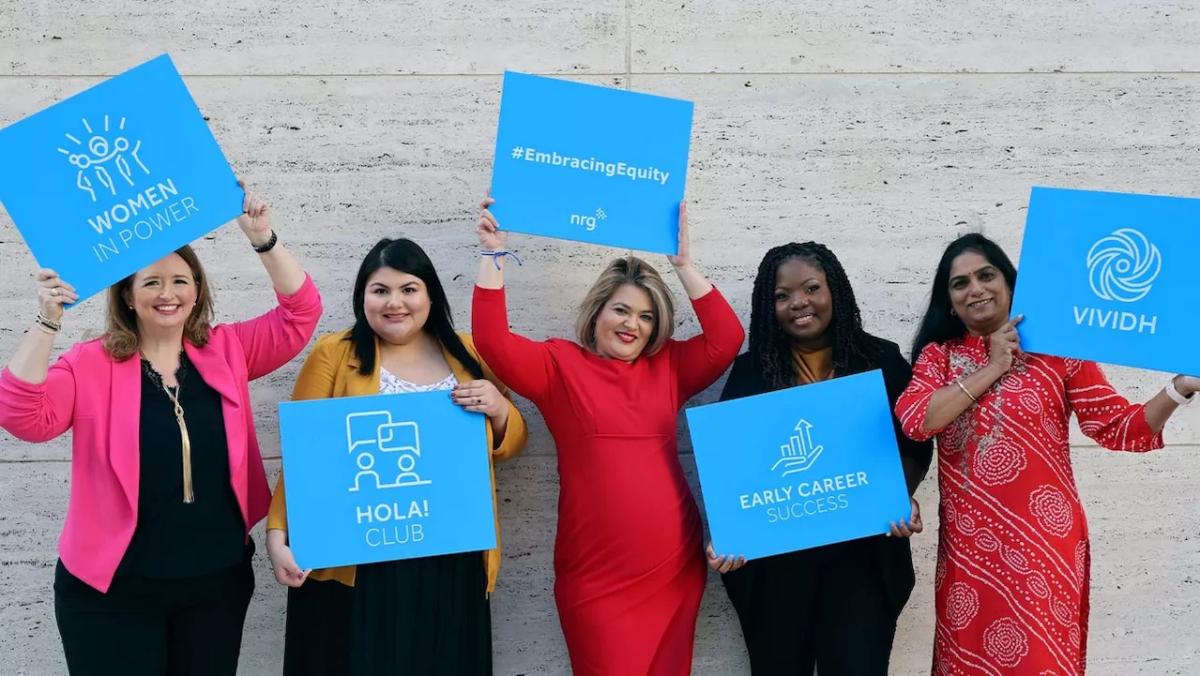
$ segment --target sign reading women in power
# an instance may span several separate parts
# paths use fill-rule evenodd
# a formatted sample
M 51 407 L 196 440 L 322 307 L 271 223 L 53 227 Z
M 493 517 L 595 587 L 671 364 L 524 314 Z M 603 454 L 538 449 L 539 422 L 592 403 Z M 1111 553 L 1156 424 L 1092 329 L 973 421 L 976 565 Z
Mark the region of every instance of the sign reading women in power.
M 1022 348 L 1027 351 L 1173 372 L 1200 373 L 1200 355 L 1191 347 L 1200 331 L 1200 315 L 1194 309 L 1196 255 L 1200 248 L 1200 199 L 1034 187 L 1030 198 L 1012 312 L 1025 315 L 1019 328 Z
M 55 269 L 84 299 L 239 215 L 244 193 L 168 55 L 163 55 L 0 130 L 0 199 L 40 266 Z
M 687 409 L 687 417 L 714 547 L 719 553 L 752 559 L 889 532 L 889 524 L 909 518 L 911 510 L 882 374 L 877 370 L 813 384 Z
M 492 209 L 506 230 L 623 248 L 674 254 L 678 245 L 678 207 L 684 196 L 693 108 L 692 102 L 512 72 L 505 72 L 490 194 L 497 200 Z
M 491 482 L 483 415 L 464 411 L 441 391 L 436 392 L 339 398 L 280 403 L 279 408 L 283 469 L 286 477 L 289 539 L 298 563 L 304 568 L 322 568 L 495 548 L 496 542 Z

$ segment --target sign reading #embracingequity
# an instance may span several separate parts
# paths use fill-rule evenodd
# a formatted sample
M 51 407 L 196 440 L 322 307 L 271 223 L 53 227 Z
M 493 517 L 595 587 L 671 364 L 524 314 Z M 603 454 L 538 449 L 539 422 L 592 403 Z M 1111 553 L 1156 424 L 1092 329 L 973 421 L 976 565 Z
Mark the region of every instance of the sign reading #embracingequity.
M 490 468 L 483 416 L 455 405 L 446 391 L 352 397 L 280 403 L 279 408 L 283 468 L 286 484 L 289 539 L 298 564 L 305 568 L 321 568 L 492 549 L 496 544 Z
M 888 532 L 890 522 L 908 519 L 911 510 L 882 373 L 877 370 L 823 382 L 687 409 L 687 418 L 714 548 L 718 553 L 754 559 Z
M 672 254 L 678 249 L 678 206 L 684 196 L 693 108 L 692 102 L 507 71 L 504 78 L 490 195 L 497 200 L 492 210 L 505 230 L 631 249 Z
M 1024 314 L 1020 329 L 1022 348 L 1027 351 L 1167 371 L 1200 374 L 1200 354 L 1194 348 L 1195 337 L 1200 334 L 1200 317 L 1195 304 L 1197 262 L 1200 258 L 1200 199 L 1034 187 L 1031 194 L 1013 304 L 1013 314 Z
M 0 130 L 0 199 L 40 266 L 53 269 L 85 299 L 241 214 L 243 192 L 169 56 L 163 55 Z

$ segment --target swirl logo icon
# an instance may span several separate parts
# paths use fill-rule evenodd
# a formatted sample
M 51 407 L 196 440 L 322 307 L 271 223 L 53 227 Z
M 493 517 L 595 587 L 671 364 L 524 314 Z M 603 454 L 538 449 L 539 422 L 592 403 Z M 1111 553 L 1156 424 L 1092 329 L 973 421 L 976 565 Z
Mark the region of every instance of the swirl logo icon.
M 1087 261 L 1091 290 L 1102 299 L 1129 303 L 1140 300 L 1148 294 L 1162 267 L 1162 259 L 1159 249 L 1140 231 L 1129 228 L 1121 228 L 1097 241 L 1088 252 Z

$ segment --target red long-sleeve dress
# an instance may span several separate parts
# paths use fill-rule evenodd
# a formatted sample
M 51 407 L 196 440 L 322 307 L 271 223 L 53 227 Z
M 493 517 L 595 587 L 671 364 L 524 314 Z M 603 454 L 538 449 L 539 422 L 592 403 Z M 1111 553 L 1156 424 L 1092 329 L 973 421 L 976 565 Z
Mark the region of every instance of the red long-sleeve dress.
M 1162 437 L 1147 426 L 1143 405 L 1130 403 L 1116 393 L 1095 363 L 1029 353 L 1017 355 L 1012 368 L 962 414 L 943 430 L 922 430 L 932 393 L 988 364 L 988 340 L 970 336 L 924 347 L 914 367 L 913 381 L 897 401 L 896 414 L 909 438 L 927 439 L 937 434 L 940 524 L 935 584 L 936 617 L 933 673 L 940 676 L 986 674 L 1072 675 L 1085 673 L 1089 605 L 1090 549 L 1087 525 L 1070 464 L 1069 419 L 1074 411 L 1083 432 L 1109 450 L 1146 451 L 1163 447 Z
M 700 516 L 677 458 L 676 418 L 685 401 L 715 381 L 736 357 L 744 336 L 739 319 L 716 289 L 692 303 L 704 333 L 685 341 L 670 340 L 659 352 L 628 363 L 598 356 L 576 343 L 558 338 L 539 343 L 510 332 L 504 290 L 475 288 L 471 328 L 478 351 L 503 381 L 539 408 L 556 443 L 560 489 L 555 557 L 555 598 L 574 673 L 590 675 L 684 675 L 690 673 L 695 623 L 706 579 Z

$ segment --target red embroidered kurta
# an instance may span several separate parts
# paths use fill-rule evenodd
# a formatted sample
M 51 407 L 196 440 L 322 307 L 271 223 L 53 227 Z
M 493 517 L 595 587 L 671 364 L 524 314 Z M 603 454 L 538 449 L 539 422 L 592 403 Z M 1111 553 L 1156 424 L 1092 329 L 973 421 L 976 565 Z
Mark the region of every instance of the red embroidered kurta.
M 686 675 L 690 673 L 695 623 L 707 575 L 701 541 L 702 527 L 697 508 L 679 463 L 676 449 L 677 414 L 686 400 L 715 381 L 738 354 L 744 335 L 740 322 L 724 298 L 715 290 L 692 303 L 704 333 L 686 341 L 669 341 L 659 352 L 628 363 L 599 356 L 570 341 L 555 339 L 539 343 L 509 332 L 504 291 L 476 288 L 472 312 L 473 334 L 478 351 L 504 382 L 538 406 L 556 443 L 560 489 L 555 557 L 555 599 L 575 675 Z
M 907 435 L 917 440 L 937 436 L 941 520 L 935 584 L 936 616 L 933 674 L 1083 674 L 1086 664 L 1090 555 L 1087 525 L 1070 464 L 1069 419 L 1074 411 L 1084 434 L 1112 450 L 1145 451 L 1162 448 L 1162 437 L 1148 428 L 1142 404 L 1133 405 L 1116 393 L 1095 363 L 1035 354 L 1018 354 L 1012 368 L 947 428 L 930 431 L 921 429 L 932 394 L 988 364 L 988 340 L 970 336 L 924 347 L 914 369 L 914 379 L 898 401 L 896 411 Z

